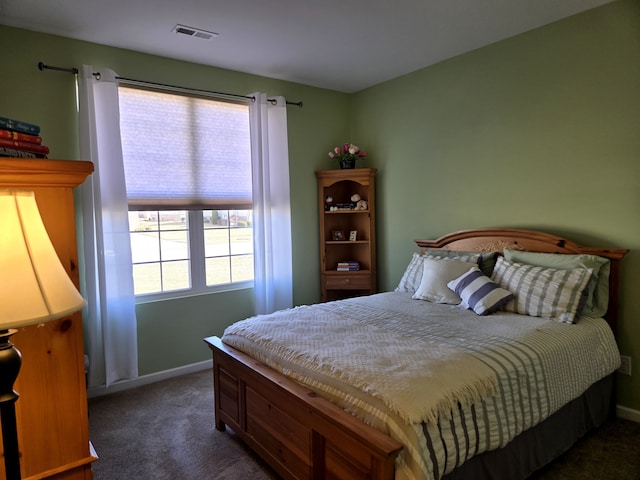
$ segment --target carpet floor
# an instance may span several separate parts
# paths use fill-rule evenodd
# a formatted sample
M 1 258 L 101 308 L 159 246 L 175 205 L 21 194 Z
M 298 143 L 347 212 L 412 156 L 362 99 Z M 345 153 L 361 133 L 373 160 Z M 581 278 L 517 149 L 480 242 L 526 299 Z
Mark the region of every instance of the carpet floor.
M 212 376 L 211 371 L 202 371 L 174 378 L 89 400 L 89 418 L 91 439 L 100 459 L 93 464 L 94 480 L 274 480 L 279 477 L 230 431 L 220 432 L 214 429 L 213 409 Z M 580 440 L 574 448 L 531 478 L 537 480 L 640 480 L 640 424 L 616 418 Z

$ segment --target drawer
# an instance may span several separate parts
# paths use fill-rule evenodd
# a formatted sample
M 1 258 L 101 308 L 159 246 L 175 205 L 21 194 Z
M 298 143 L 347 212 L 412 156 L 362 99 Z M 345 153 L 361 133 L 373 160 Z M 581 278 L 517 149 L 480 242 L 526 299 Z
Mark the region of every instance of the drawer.
M 345 274 L 331 275 L 326 275 L 324 281 L 326 289 L 367 289 L 371 288 L 371 278 L 369 274 L 361 274 L 357 275 L 346 273 Z

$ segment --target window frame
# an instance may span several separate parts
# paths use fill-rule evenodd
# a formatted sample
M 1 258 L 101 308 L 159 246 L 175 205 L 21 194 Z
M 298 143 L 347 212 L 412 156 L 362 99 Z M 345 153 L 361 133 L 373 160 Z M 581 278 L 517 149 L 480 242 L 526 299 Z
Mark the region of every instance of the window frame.
M 173 205 L 169 202 L 160 204 L 143 204 L 132 202 L 127 198 L 128 212 L 141 211 L 160 211 L 176 210 L 185 211 L 187 215 L 188 258 L 190 286 L 182 289 L 135 294 L 136 304 L 191 296 L 254 288 L 254 279 L 207 286 L 206 279 L 205 234 L 203 212 L 209 210 L 247 210 L 252 211 L 253 203 L 246 205 L 223 206 L 205 205 L 194 205 L 190 206 L 182 204 L 178 201 Z M 246 104 L 236 98 L 231 99 L 222 95 L 199 93 L 195 94 L 186 90 L 159 86 L 140 85 L 135 82 L 121 80 L 118 86 L 135 89 L 156 91 L 162 93 L 205 99 L 232 104 Z M 129 241 L 131 241 L 131 228 L 129 228 Z M 156 262 L 149 262 L 163 264 L 161 259 Z M 230 251 L 229 258 L 234 256 Z
M 206 266 L 203 211 L 208 209 L 186 210 L 187 216 L 187 231 L 189 250 L 189 270 L 191 286 L 183 289 L 135 294 L 136 303 L 147 303 L 162 300 L 171 299 L 230 291 L 249 289 L 254 287 L 254 280 L 248 280 L 207 286 L 206 281 Z M 152 211 L 147 209 L 129 209 L 129 212 L 138 211 Z M 193 258 L 197 253 L 199 261 L 194 262 Z M 159 207 L 158 211 L 165 211 L 168 209 Z M 229 257 L 233 256 L 230 252 Z M 131 234 L 131 228 L 128 233 Z

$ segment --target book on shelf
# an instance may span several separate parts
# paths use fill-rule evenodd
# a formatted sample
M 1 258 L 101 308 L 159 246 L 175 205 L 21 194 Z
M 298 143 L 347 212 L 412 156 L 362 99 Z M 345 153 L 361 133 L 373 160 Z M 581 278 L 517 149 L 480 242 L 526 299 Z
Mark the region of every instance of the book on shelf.
M 49 154 L 49 148 L 44 145 L 40 145 L 22 141 L 8 139 L 4 138 L 0 138 L 0 147 L 5 147 L 45 155 Z
M 337 271 L 356 271 L 360 270 L 360 267 L 359 262 L 355 261 L 345 261 L 343 262 L 338 262 L 337 267 Z
M 14 148 L 0 147 L 0 157 L 23 158 L 29 158 L 36 159 L 34 158 L 46 159 L 47 157 L 46 155 L 32 152 Z
M 336 203 L 335 206 L 337 210 L 352 210 L 353 208 L 353 204 L 351 203 Z
M 40 132 L 40 126 L 30 123 L 10 118 L 0 116 L 0 128 L 14 131 L 32 135 L 38 136 Z
M 42 139 L 40 136 L 17 132 L 17 131 L 8 130 L 0 128 L 0 138 L 15 140 L 20 141 L 27 142 L 35 144 L 42 144 Z

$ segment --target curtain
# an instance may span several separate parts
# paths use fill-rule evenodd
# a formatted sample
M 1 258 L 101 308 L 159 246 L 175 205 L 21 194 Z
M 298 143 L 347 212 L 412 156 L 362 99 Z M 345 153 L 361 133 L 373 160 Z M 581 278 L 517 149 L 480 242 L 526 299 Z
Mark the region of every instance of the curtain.
M 86 348 L 89 360 L 88 387 L 109 386 L 116 381 L 132 379 L 138 377 L 137 331 L 128 220 L 128 209 L 120 137 L 118 91 L 115 72 L 100 68 L 100 80 L 95 79 L 93 66 L 84 65 L 79 75 L 79 132 L 81 158 L 94 162 L 94 172 L 80 188 L 82 215 L 84 274 L 83 292 L 88 303 L 84 313 Z
M 292 262 L 289 173 L 286 102 L 283 96 L 268 100 L 265 93 L 254 93 L 255 101 L 250 104 L 250 125 L 254 213 L 254 293 L 256 314 L 264 314 L 292 307 Z

